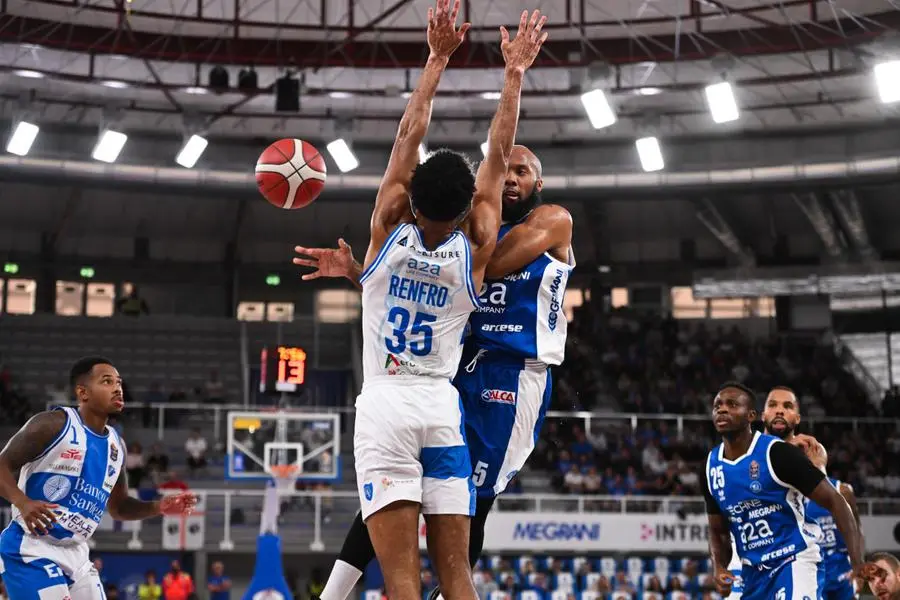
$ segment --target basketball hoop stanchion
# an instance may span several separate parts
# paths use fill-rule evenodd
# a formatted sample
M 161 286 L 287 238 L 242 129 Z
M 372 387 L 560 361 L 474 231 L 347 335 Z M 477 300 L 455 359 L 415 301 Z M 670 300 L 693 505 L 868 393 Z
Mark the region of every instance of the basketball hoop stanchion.
M 292 491 L 301 468 L 294 464 L 269 465 L 269 471 L 272 478 L 266 488 L 260 526 L 260 533 L 257 543 L 257 553 L 253 576 L 249 587 L 241 600 L 290 600 L 292 596 L 284 575 L 281 548 L 281 540 L 278 534 L 278 524 L 281 496 L 286 492 Z

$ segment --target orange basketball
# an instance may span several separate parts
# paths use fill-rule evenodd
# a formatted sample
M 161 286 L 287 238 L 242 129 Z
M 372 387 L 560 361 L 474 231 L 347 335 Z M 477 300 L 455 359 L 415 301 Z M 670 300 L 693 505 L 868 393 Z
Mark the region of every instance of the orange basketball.
M 315 147 L 307 142 L 296 139 L 282 139 L 273 143 L 262 152 L 256 164 L 256 181 L 261 194 L 274 206 L 285 209 L 298 209 L 307 206 L 317 198 L 324 187 L 327 174 L 326 164 L 323 157 Z

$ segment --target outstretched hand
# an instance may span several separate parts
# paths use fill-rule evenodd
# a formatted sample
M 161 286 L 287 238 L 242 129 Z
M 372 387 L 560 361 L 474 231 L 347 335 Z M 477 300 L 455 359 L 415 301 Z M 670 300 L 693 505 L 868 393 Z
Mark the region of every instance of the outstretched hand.
M 187 516 L 191 514 L 197 503 L 198 499 L 194 493 L 187 492 L 177 494 L 164 496 L 160 501 L 160 512 L 164 515 L 176 516 L 181 515 Z
M 528 16 L 528 10 L 522 12 L 518 29 L 514 38 L 510 40 L 509 31 L 501 25 L 501 49 L 507 69 L 513 69 L 523 72 L 531 66 L 548 36 L 547 32 L 541 32 L 542 28 L 546 22 L 546 16 L 541 16 L 539 10 L 534 10 L 529 21 Z
M 714 584 L 719 595 L 726 597 L 731 594 L 731 590 L 735 580 L 734 575 L 726 569 L 720 568 L 716 570 L 714 577 Z
M 428 8 L 428 17 L 427 40 L 431 53 L 441 58 L 448 59 L 463 41 L 466 33 L 471 26 L 468 22 L 462 24 L 460 28 L 456 30 L 456 22 L 460 7 L 460 0 L 452 0 L 454 8 L 450 9 L 451 0 L 437 0 L 435 8 Z
M 302 275 L 301 279 L 307 281 L 322 277 L 351 277 L 354 260 L 351 246 L 342 238 L 338 240 L 338 248 L 308 248 L 300 246 L 295 247 L 295 252 L 304 256 L 294 258 L 292 262 L 296 265 L 315 268 L 313 272 Z

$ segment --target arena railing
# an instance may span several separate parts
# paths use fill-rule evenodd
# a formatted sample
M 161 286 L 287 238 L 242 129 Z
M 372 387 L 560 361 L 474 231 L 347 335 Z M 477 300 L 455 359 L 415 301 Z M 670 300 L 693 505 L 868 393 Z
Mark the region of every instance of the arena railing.
M 339 548 L 353 515 L 360 505 L 357 491 L 320 491 L 289 491 L 282 495 L 283 517 L 281 529 L 283 544 L 306 550 L 307 543 L 310 549 L 335 551 Z M 494 510 L 502 512 L 539 513 L 596 514 L 677 515 L 681 518 L 704 514 L 703 498 L 698 496 L 669 497 L 635 496 L 585 496 L 546 494 L 506 494 L 498 497 Z M 205 528 L 203 548 L 228 551 L 253 545 L 259 530 L 259 512 L 265 489 L 197 489 L 193 491 L 204 498 L 203 509 Z M 159 520 L 130 523 L 131 531 L 127 546 L 131 550 L 149 549 L 162 543 L 162 525 Z M 860 498 L 857 502 L 861 516 L 900 516 L 900 498 Z M 239 525 L 231 523 L 236 512 L 245 512 L 245 522 Z M 329 519 L 332 512 L 342 515 L 340 519 Z M 292 512 L 290 506 L 301 505 L 301 510 Z M 97 536 L 102 544 L 103 531 Z M 119 537 L 117 543 L 124 541 Z
M 641 422 L 663 422 L 674 423 L 676 433 L 683 436 L 685 423 L 710 423 L 710 416 L 704 414 L 638 413 L 575 411 L 548 411 L 547 419 L 561 419 L 578 420 L 583 422 L 585 431 L 591 431 L 592 424 L 613 421 L 627 421 L 633 431 L 637 430 Z M 158 403 L 149 407 L 154 413 L 154 426 L 158 440 L 164 440 L 167 424 L 167 418 L 176 415 L 189 415 L 200 421 L 199 413 L 212 412 L 212 431 L 214 440 L 222 440 L 225 430 L 225 417 L 229 411 L 273 410 L 272 406 L 236 404 L 188 403 Z M 856 432 L 861 425 L 881 425 L 887 427 L 893 427 L 900 431 L 900 419 L 894 419 L 875 417 L 813 417 L 804 417 L 804 426 L 813 430 L 819 425 L 826 424 L 849 427 Z M 355 414 L 354 407 L 315 406 L 298 406 L 287 409 L 293 412 L 305 412 Z M 136 412 L 148 409 L 147 405 L 135 401 L 135 406 L 130 410 Z M 209 431 L 209 418 L 205 416 L 202 419 L 204 431 Z M 46 405 L 48 409 L 59 404 L 48 401 Z M 169 429 L 175 420 L 169 419 Z

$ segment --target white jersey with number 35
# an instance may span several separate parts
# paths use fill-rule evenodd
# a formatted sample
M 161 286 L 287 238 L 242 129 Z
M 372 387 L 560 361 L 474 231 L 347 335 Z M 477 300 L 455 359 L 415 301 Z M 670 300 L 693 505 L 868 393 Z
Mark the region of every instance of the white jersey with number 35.
M 417 226 L 413 224 L 400 224 L 388 238 L 376 258 L 362 274 L 363 367 L 365 380 L 385 376 L 407 375 L 452 378 L 455 374 L 461 354 L 464 331 L 470 314 L 479 304 L 472 279 L 472 254 L 468 239 L 458 229 L 434 250 L 427 249 Z

